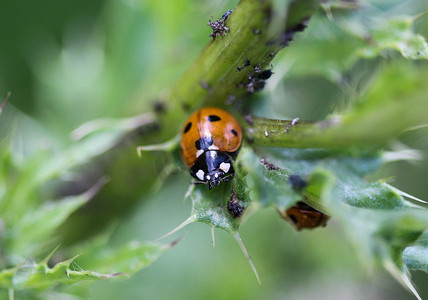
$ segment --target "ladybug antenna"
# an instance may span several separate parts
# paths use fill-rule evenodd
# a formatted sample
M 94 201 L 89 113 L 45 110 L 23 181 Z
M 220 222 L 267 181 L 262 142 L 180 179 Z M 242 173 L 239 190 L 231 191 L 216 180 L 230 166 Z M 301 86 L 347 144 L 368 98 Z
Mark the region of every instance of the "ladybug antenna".
M 233 173 L 231 173 L 226 176 L 221 178 L 221 181 L 228 182 L 229 182 L 229 179 L 227 179 L 235 174 Z

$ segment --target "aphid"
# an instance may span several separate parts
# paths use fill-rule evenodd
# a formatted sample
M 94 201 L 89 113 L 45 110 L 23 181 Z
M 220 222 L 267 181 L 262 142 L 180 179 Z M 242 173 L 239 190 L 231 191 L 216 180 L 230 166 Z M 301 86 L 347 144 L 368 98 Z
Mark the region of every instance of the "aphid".
M 244 118 L 245 120 L 249 125 L 253 125 L 254 123 L 252 117 L 252 115 L 248 114 L 247 116 L 246 114 Z
M 156 113 L 164 113 L 167 109 L 166 103 L 164 101 L 160 100 L 155 100 L 152 105 L 153 109 Z
M 248 79 L 249 77 L 249 82 L 243 86 L 246 86 L 247 92 L 252 94 L 263 89 L 266 83 L 263 81 L 259 80 L 259 79 L 256 72 L 256 76 L 254 76 L 251 74 L 249 74 Z
M 210 26 L 213 31 L 209 36 L 214 38 L 212 39 L 214 39 L 218 36 L 222 36 L 229 32 L 230 30 L 230 28 L 225 26 L 225 22 L 228 18 L 232 12 L 232 10 L 228 10 L 227 12 L 223 14 L 223 16 L 219 19 L 212 22 L 210 18 L 210 21 L 209 19 L 208 26 Z
M 254 65 L 254 72 L 253 74 L 249 73 L 248 78 L 248 83 L 244 84 L 242 83 L 237 86 L 240 87 L 244 87 L 246 88 L 248 93 L 253 93 L 262 90 L 265 86 L 266 82 L 265 81 L 270 78 L 273 73 L 270 69 L 267 69 L 262 71 L 260 66 L 256 65 L 255 67 Z
M 261 71 L 261 72 L 257 74 L 258 79 L 261 80 L 266 80 L 270 78 L 273 73 L 271 70 L 267 69 L 268 70 Z
M 306 17 L 301 20 L 301 23 L 297 24 L 293 27 L 285 31 L 280 35 L 279 39 L 279 43 L 281 47 L 285 47 L 288 46 L 291 41 L 293 41 L 293 40 L 295 33 L 303 31 L 307 26 L 308 20 L 309 22 L 309 17 Z
M 234 10 L 228 10 L 227 12 L 222 15 L 221 19 L 224 21 L 226 21 L 229 16 L 230 16 L 233 11 Z
M 308 205 L 301 201 L 296 203 L 296 205 L 286 210 L 285 213 L 278 211 L 283 219 L 290 223 L 294 225 L 298 231 L 305 229 L 312 229 L 320 226 L 325 227 L 330 217 Z
M 245 67 L 247 67 L 251 65 L 251 63 L 249 59 L 246 59 L 244 62 L 243 66 L 238 66 L 237 69 L 238 71 L 242 71 Z
M 244 207 L 241 205 L 240 200 L 236 197 L 235 190 L 232 188 L 229 200 L 227 204 L 227 208 L 231 215 L 235 218 L 237 218 L 241 216 L 244 211 Z
M 182 130 L 181 147 L 181 156 L 183 161 L 190 169 L 190 174 L 198 180 L 194 183 L 209 184 L 210 189 L 215 186 L 217 186 L 223 181 L 227 182 L 229 177 L 234 174 L 232 159 L 236 157 L 242 140 L 242 130 L 240 124 L 232 115 L 221 109 L 212 107 L 203 108 L 193 113 L 186 122 Z
M 269 170 L 277 170 L 281 169 L 277 166 L 271 163 L 270 164 L 267 158 L 262 158 L 260 162 Z
M 200 80 L 200 84 L 203 89 L 210 91 L 212 90 L 210 86 L 206 81 L 202 80 Z

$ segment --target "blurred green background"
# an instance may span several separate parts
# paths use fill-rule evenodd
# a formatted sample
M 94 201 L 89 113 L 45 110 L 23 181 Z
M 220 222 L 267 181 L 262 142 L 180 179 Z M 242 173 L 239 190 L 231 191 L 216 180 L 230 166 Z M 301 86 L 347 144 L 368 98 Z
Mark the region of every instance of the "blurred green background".
M 1 123 L 2 135 L 21 142 L 24 156 L 48 145 L 60 153 L 71 145 L 70 132 L 85 121 L 103 117 L 126 117 L 150 110 L 155 97 L 173 83 L 209 41 L 208 19 L 236 6 L 238 1 L 200 1 L 195 0 L 145 1 L 141 0 L 36 2 L 5 0 L 0 6 L 0 97 L 5 97 L 8 91 L 13 92 Z M 262 285 L 258 284 L 246 260 L 231 235 L 216 229 L 216 247 L 212 248 L 210 228 L 202 224 L 192 224 L 174 237 L 185 234 L 185 238 L 150 267 L 141 271 L 129 279 L 119 278 L 71 287 L 69 292 L 87 299 L 360 299 L 414 299 L 380 267 L 369 270 L 363 266 L 354 250 L 333 219 L 326 228 L 305 232 L 297 232 L 282 220 L 273 208 L 246 214 L 240 233 L 260 274 Z M 317 52 L 317 42 L 336 54 L 339 69 L 351 70 L 353 62 L 347 61 L 346 43 L 341 41 L 348 38 L 339 23 L 330 22 L 321 10 L 309 24 L 308 30 L 299 35 L 294 43 L 273 61 L 274 76 L 259 99 L 266 99 L 253 105 L 253 113 L 273 117 L 319 120 L 336 109 L 346 107 L 349 94 L 329 77 L 301 61 L 293 48 L 304 47 L 309 39 L 313 53 Z M 122 217 L 101 225 L 107 228 L 113 221 L 116 226 L 109 247 L 115 247 L 133 240 L 154 240 L 182 222 L 190 213 L 190 203 L 182 203 L 189 179 L 185 170 L 168 177 L 159 191 L 148 192 Z M 393 185 L 421 199 L 428 199 L 428 162 L 398 162 L 385 165 L 373 178 L 393 177 Z M 428 10 L 428 4 L 423 0 L 358 2 L 366 9 L 381 16 L 404 14 L 414 15 Z M 401 135 L 400 142 L 428 154 L 428 128 Z M 413 277 L 422 297 L 428 298 L 428 275 L 414 272 Z M 428 19 L 425 15 L 416 21 L 414 30 L 428 38 Z M 351 19 L 361 17 L 365 10 L 350 11 L 343 9 L 332 12 L 337 16 Z M 48 195 L 56 193 L 57 183 L 42 190 Z M 53 299 L 68 299 L 66 295 L 51 294 Z M 428 68 L 427 62 L 416 62 L 423 68 Z M 322 57 L 315 56 L 313 60 L 325 63 Z M 127 206 L 126 199 L 121 199 L 123 206 Z

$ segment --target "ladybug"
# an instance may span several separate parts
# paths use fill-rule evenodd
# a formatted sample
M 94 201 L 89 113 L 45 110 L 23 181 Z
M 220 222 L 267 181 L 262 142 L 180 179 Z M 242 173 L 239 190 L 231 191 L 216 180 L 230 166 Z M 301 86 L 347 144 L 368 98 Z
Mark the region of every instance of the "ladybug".
M 180 146 L 181 146 L 181 156 L 184 164 L 190 168 L 190 174 L 198 180 L 194 183 L 203 184 L 209 184 L 209 189 L 219 185 L 222 181 L 227 182 L 229 177 L 233 175 L 234 171 L 232 161 L 237 156 L 242 138 L 242 130 L 238 121 L 230 114 L 222 109 L 211 107 L 207 107 L 194 112 L 189 118 L 183 127 Z
M 280 212 L 281 217 L 295 226 L 298 231 L 305 229 L 311 229 L 322 226 L 325 227 L 330 217 L 317 210 L 301 201 L 298 201 L 296 205 L 286 210 L 285 214 Z

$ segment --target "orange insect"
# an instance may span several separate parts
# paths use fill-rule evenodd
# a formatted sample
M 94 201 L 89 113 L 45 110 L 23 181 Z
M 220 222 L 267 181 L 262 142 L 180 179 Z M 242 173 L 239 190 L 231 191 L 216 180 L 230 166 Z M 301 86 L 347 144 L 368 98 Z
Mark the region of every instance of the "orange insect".
M 301 201 L 296 203 L 296 205 L 286 210 L 285 214 L 280 212 L 281 217 L 287 221 L 295 226 L 297 230 L 307 229 L 311 229 L 322 226 L 325 227 L 330 217 L 315 209 Z
M 217 186 L 223 181 L 228 181 L 227 178 L 234 174 L 232 159 L 236 157 L 242 140 L 242 130 L 238 121 L 231 115 L 227 112 L 221 109 L 212 107 L 206 107 L 195 112 L 189 117 L 182 130 L 181 145 L 181 156 L 183 161 L 190 169 L 190 174 L 197 179 L 196 183 L 202 183 L 209 184 L 210 190 L 213 186 Z

